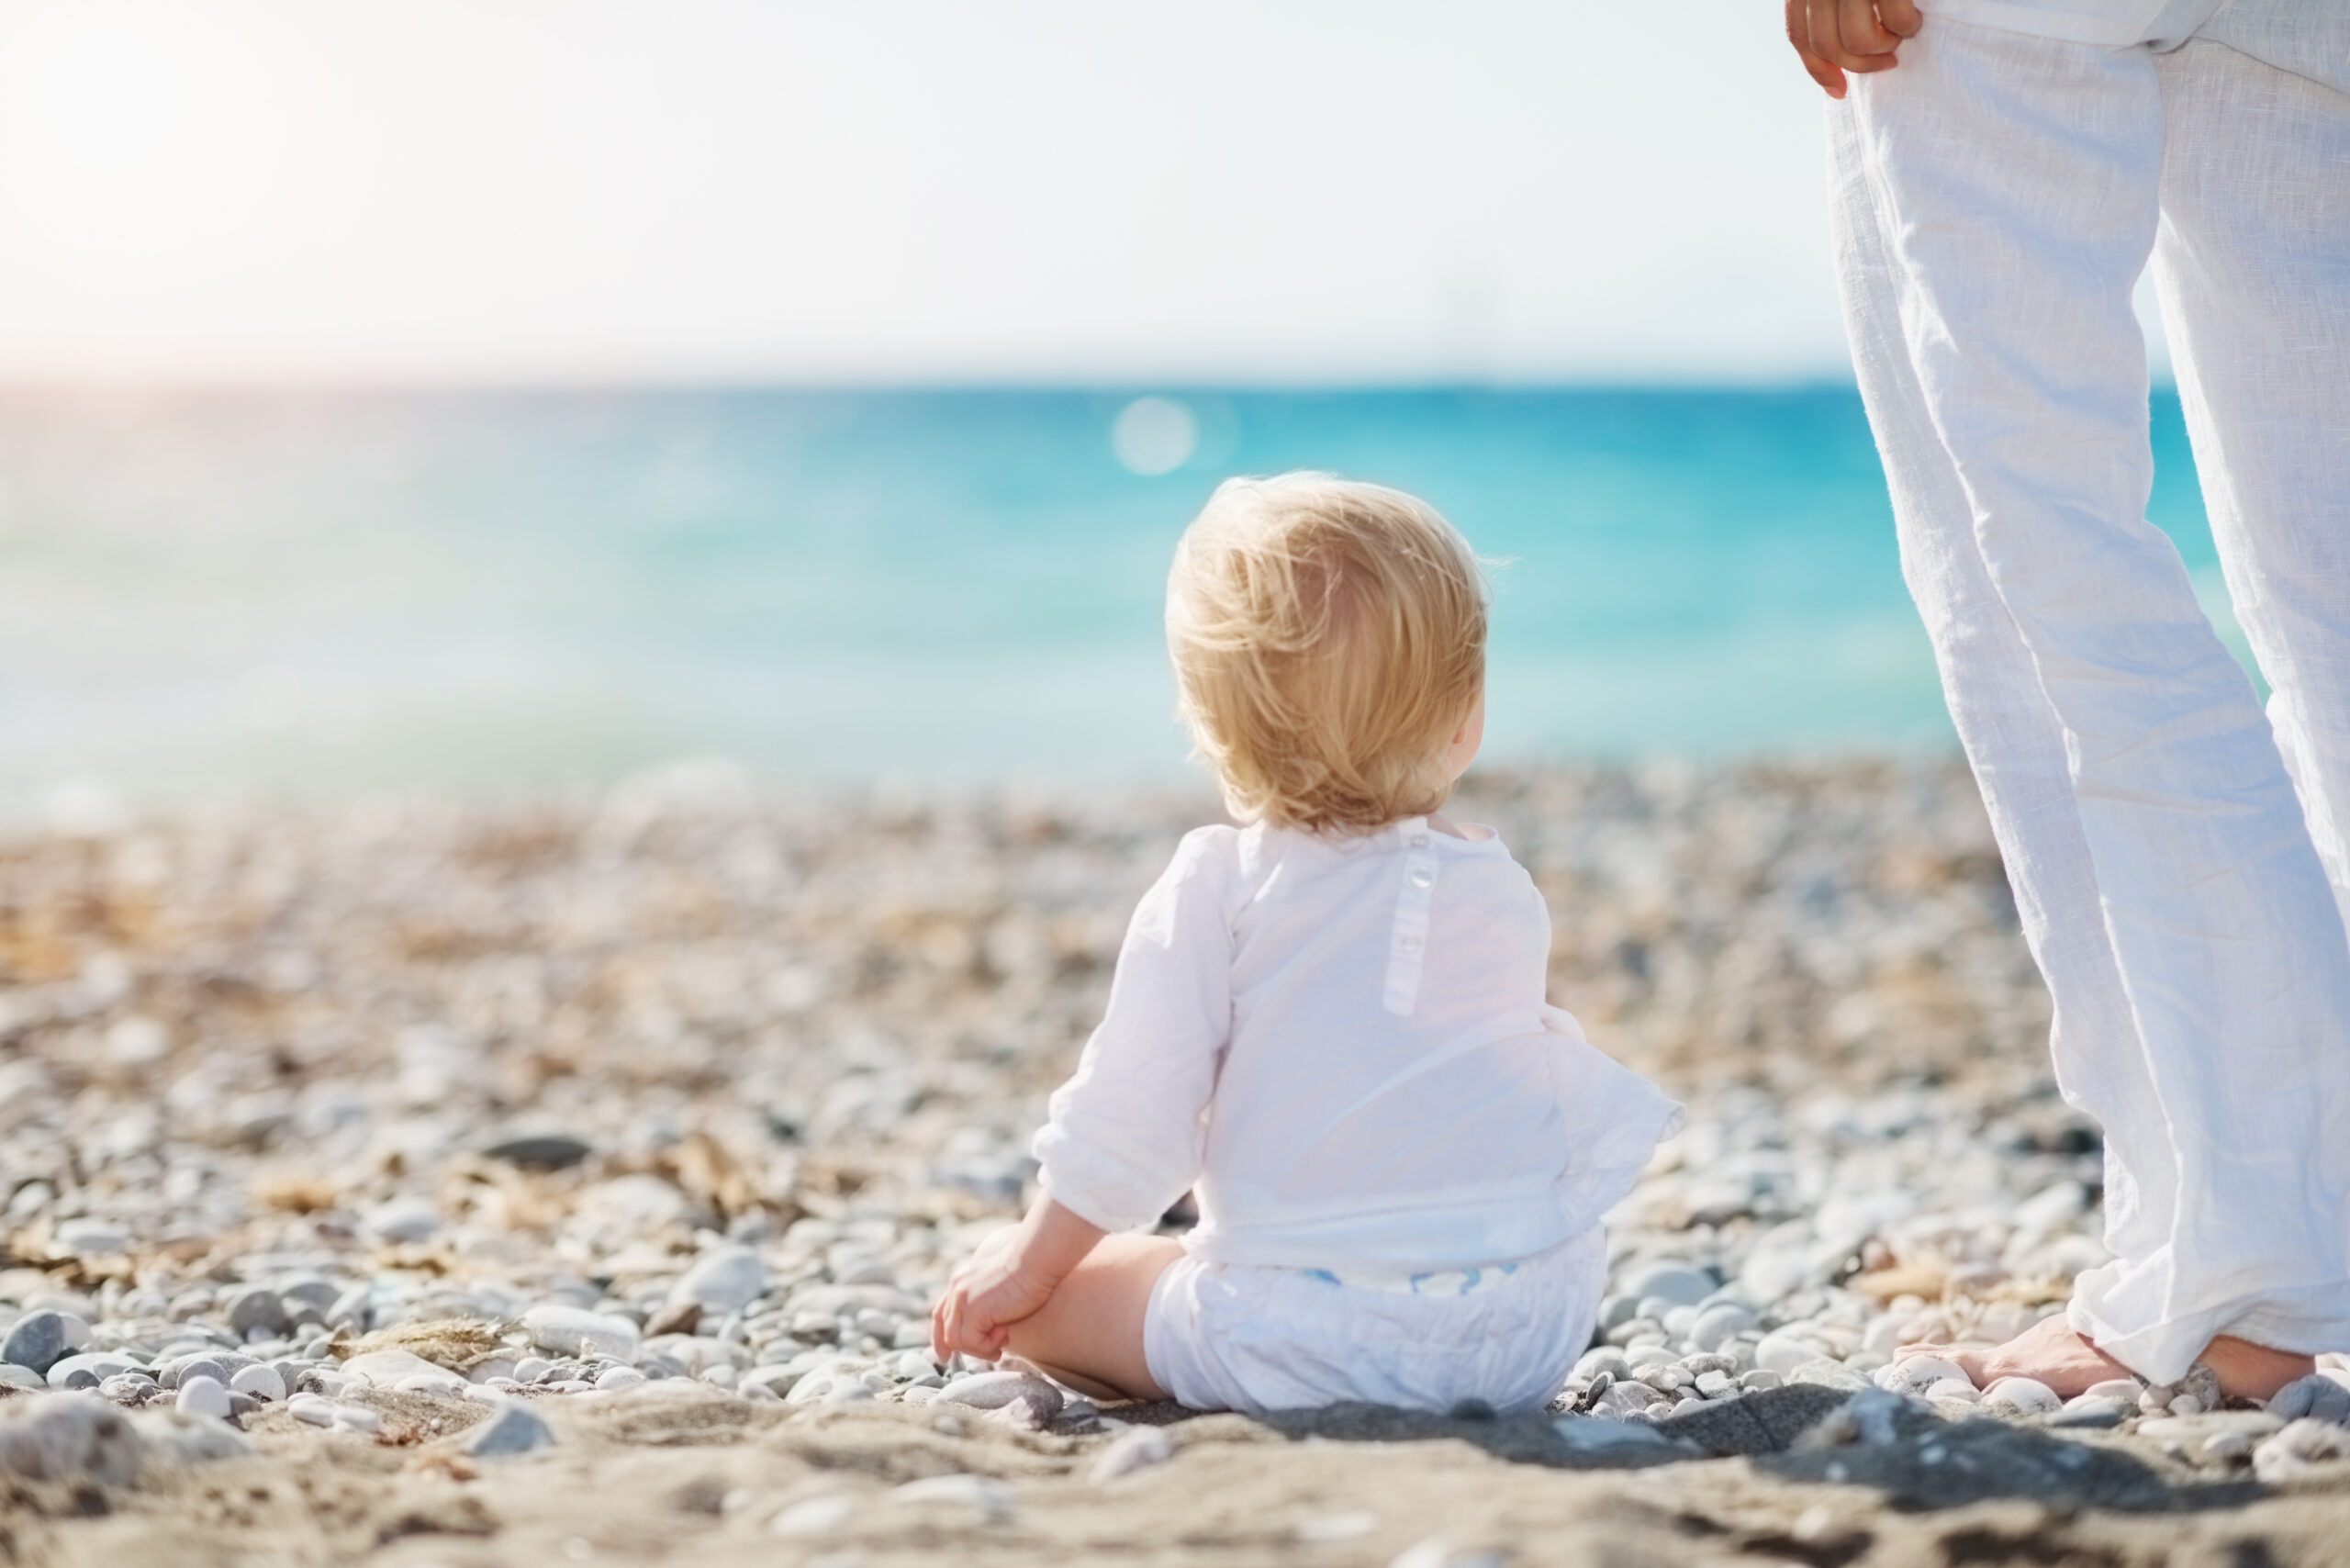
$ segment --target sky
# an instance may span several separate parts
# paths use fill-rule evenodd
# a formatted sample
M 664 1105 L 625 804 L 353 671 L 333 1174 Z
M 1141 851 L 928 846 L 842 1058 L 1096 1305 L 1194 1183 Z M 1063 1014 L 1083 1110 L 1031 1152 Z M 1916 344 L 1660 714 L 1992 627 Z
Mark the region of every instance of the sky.
M 1672 6 L 1554 0 L 0 0 L 0 383 L 331 384 L 1786 381 L 1848 374 L 1828 265 L 1818 96 L 1779 39 L 1771 0 L 1692 0 Z

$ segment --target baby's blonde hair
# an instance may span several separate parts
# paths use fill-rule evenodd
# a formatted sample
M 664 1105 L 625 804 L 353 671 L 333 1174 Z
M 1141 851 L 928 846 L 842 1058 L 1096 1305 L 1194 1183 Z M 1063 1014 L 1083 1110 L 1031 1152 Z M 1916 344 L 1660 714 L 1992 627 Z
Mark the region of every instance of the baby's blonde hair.
M 1235 816 L 1320 831 L 1365 831 L 1439 807 L 1452 781 L 1443 761 L 1451 739 L 1483 693 L 1488 600 L 1476 557 L 1458 532 L 1427 504 L 1397 490 L 1308 472 L 1226 481 L 1181 539 L 1169 577 L 1165 623 L 1184 719 Z

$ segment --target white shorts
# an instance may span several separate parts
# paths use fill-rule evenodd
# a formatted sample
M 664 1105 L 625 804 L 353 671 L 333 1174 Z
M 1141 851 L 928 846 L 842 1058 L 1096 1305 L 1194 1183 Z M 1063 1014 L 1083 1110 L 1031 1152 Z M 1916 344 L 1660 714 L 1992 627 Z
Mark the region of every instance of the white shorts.
M 1146 1314 L 1144 1350 L 1150 1373 L 1176 1401 L 1191 1408 L 1259 1413 L 1356 1401 L 1440 1412 L 1473 1397 L 1506 1415 L 1543 1409 L 1589 1344 L 1606 1277 L 1605 1234 L 1596 1226 L 1560 1247 L 1519 1264 L 1507 1277 L 1463 1294 L 1418 1294 L 1344 1282 L 1304 1270 L 1206 1263 L 1188 1256 L 1171 1264 L 1156 1283 Z

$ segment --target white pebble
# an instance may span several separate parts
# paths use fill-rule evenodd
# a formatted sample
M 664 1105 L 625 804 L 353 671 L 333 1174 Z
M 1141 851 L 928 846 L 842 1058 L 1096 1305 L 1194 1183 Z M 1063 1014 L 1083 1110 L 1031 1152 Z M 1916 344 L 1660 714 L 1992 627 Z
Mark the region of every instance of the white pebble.
M 183 1414 L 224 1420 L 230 1414 L 231 1406 L 229 1390 L 210 1376 L 198 1376 L 182 1381 L 176 1395 L 175 1407 Z
M 1163 1428 L 1141 1426 L 1131 1428 L 1103 1449 L 1088 1473 L 1091 1484 L 1100 1485 L 1173 1458 L 1173 1444 Z
M 603 1356 L 621 1361 L 632 1361 L 637 1353 L 640 1338 L 636 1326 L 622 1318 L 604 1316 L 581 1308 L 544 1302 L 529 1309 L 522 1316 L 522 1325 L 536 1348 L 565 1356 Z
M 381 1417 L 374 1410 L 363 1406 L 344 1404 L 333 1406 L 331 1420 L 336 1428 L 371 1435 L 381 1430 Z
M 770 1532 L 778 1536 L 801 1538 L 831 1534 L 848 1522 L 854 1512 L 854 1501 L 845 1495 L 832 1494 L 807 1499 L 789 1506 L 778 1514 L 770 1523 Z
M 468 1385 L 464 1380 L 453 1375 L 419 1374 L 397 1379 L 392 1385 L 398 1392 L 461 1396 Z
M 284 1400 L 286 1393 L 285 1381 L 276 1369 L 266 1363 L 257 1363 L 241 1369 L 231 1376 L 229 1386 L 231 1391 L 249 1394 L 256 1398 L 274 1403 Z
M 711 1322 L 744 1308 L 767 1290 L 767 1271 L 757 1253 L 746 1248 L 729 1246 L 706 1253 L 679 1279 L 670 1292 L 669 1300 L 674 1305 L 690 1302 L 699 1305 Z

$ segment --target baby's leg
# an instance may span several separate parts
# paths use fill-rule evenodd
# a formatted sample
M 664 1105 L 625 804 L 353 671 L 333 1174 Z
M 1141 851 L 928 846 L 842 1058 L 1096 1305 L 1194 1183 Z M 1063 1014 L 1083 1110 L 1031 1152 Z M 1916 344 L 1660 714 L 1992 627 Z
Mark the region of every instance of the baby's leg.
M 1009 1350 L 1065 1383 L 1093 1397 L 1157 1399 L 1168 1396 L 1149 1373 L 1144 1355 L 1144 1323 L 1150 1294 L 1160 1274 L 1183 1255 L 1181 1244 L 1169 1238 L 1115 1235 L 1105 1238 L 1059 1282 L 1043 1308 L 1009 1327 Z

